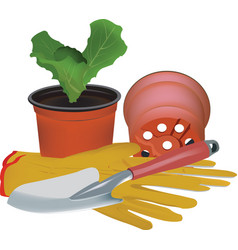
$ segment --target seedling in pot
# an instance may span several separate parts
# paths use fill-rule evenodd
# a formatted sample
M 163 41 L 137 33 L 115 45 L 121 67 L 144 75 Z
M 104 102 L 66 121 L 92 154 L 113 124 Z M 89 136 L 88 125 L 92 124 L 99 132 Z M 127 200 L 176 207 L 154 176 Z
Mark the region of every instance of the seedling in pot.
M 64 92 L 68 97 L 70 103 L 76 102 L 83 91 L 86 90 L 86 86 L 94 76 L 95 78 L 97 74 L 102 68 L 112 65 L 116 59 L 124 54 L 128 48 L 125 43 L 121 38 L 122 28 L 119 26 L 105 19 L 100 19 L 90 24 L 91 30 L 91 34 L 88 39 L 88 43 L 85 49 L 82 53 L 76 49 L 68 46 L 65 46 L 61 43 L 51 38 L 47 32 L 43 31 L 39 33 L 32 38 L 33 48 L 31 55 L 31 57 L 36 57 L 38 65 L 52 72 L 53 76 L 52 78 L 58 80 Z

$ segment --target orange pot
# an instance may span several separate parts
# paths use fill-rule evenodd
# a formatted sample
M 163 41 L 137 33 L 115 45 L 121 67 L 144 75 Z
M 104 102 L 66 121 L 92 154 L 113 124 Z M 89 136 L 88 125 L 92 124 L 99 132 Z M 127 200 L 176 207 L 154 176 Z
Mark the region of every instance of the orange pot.
M 61 86 L 53 86 L 40 89 L 32 93 L 28 99 L 30 103 L 34 105 L 34 109 L 36 113 L 40 148 L 40 152 L 42 156 L 61 158 L 84 151 L 95 149 L 112 143 L 113 139 L 114 122 L 117 103 L 122 95 L 116 90 L 111 88 L 98 85 L 89 84 L 76 103 L 69 103 L 67 97 L 63 92 Z
M 143 77 L 132 86 L 127 95 L 124 104 L 124 116 L 129 129 L 130 141 L 141 145 L 141 152 L 135 156 L 146 155 L 159 156 L 171 150 L 182 147 L 188 143 L 204 140 L 205 134 L 205 128 L 208 122 L 210 113 L 210 105 L 208 97 L 201 85 L 189 76 L 176 72 L 166 71 L 154 73 Z

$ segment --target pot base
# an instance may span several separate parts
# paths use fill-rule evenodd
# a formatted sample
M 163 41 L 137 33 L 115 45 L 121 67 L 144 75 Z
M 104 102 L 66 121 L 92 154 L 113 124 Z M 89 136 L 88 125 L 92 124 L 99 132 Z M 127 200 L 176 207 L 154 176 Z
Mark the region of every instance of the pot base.
M 46 116 L 42 116 L 40 108 L 35 108 L 37 116 L 38 131 L 40 146 L 40 152 L 42 156 L 60 158 L 65 157 L 82 152 L 99 148 L 107 145 L 112 144 L 113 138 L 114 120 L 115 118 L 116 104 L 111 106 L 108 114 L 101 117 L 98 111 L 102 111 L 100 110 L 93 111 L 87 112 L 82 112 L 78 115 L 77 119 L 75 115 L 79 113 L 73 113 L 75 120 L 68 118 L 68 120 L 54 119 Z M 98 115 L 99 117 L 95 117 L 95 119 L 83 120 L 80 115 L 86 115 L 85 113 L 91 116 L 93 112 L 95 116 Z M 63 115 L 68 112 L 57 112 L 58 115 Z M 57 111 L 50 111 L 55 113 Z
M 194 142 L 198 142 L 201 140 L 191 126 L 191 124 L 182 119 L 168 118 L 164 118 L 156 119 L 149 122 L 142 126 L 134 135 L 130 137 L 130 141 L 139 144 L 142 150 L 134 156 L 140 157 L 144 155 L 147 151 L 147 156 L 152 157 L 157 157 L 162 155 L 172 150 L 177 149 L 183 146 L 185 146 L 192 141 Z M 149 133 L 150 137 L 145 137 L 149 135 Z

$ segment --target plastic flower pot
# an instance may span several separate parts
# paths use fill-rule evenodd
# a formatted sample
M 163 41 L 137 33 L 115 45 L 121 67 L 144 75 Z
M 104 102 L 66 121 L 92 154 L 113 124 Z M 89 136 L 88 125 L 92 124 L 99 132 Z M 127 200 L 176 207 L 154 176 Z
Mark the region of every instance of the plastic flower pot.
M 32 93 L 28 98 L 29 102 L 33 105 L 36 113 L 38 129 L 40 152 L 42 156 L 61 158 L 84 151 L 95 149 L 112 143 L 113 139 L 114 122 L 117 103 L 122 95 L 116 90 L 108 87 L 97 85 L 93 85 L 89 84 L 76 103 L 69 103 L 67 96 L 63 92 L 61 86 L 53 86 L 40 89 Z
M 166 71 L 149 74 L 138 81 L 132 86 L 127 95 L 124 104 L 124 116 L 129 129 L 130 141 L 141 145 L 141 152 L 135 156 L 159 156 L 169 151 L 183 146 L 190 143 L 204 140 L 205 134 L 205 128 L 208 122 L 210 113 L 210 105 L 208 97 L 201 85 L 189 76 L 176 72 Z

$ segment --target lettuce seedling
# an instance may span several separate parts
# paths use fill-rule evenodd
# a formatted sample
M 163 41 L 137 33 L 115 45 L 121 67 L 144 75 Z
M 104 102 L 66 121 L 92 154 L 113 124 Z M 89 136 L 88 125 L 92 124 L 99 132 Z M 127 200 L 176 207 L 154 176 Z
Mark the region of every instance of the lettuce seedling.
M 57 79 L 68 97 L 70 102 L 76 102 L 82 92 L 86 89 L 86 85 L 92 78 L 96 76 L 99 70 L 113 64 L 115 60 L 126 52 L 127 47 L 121 37 L 122 28 L 119 26 L 105 19 L 101 19 L 90 24 L 91 30 L 91 34 L 88 40 L 88 43 L 85 49 L 82 53 L 76 49 L 65 46 L 61 43 L 51 38 L 47 32 L 43 31 L 37 34 L 32 38 L 33 48 L 32 52 L 30 56 L 37 58 L 37 64 L 47 70 L 51 71 L 53 75 L 52 79 Z

